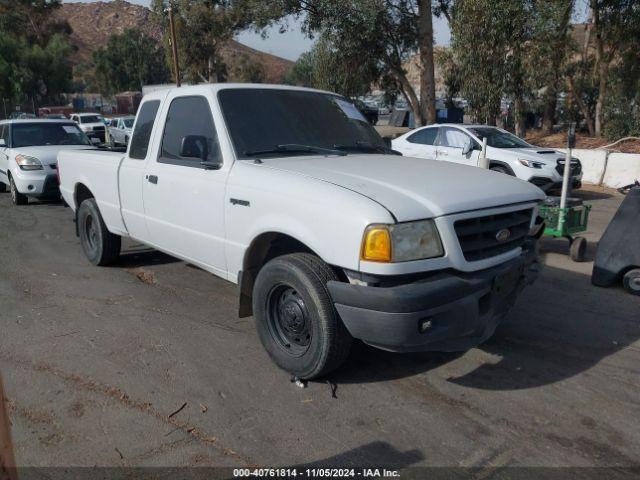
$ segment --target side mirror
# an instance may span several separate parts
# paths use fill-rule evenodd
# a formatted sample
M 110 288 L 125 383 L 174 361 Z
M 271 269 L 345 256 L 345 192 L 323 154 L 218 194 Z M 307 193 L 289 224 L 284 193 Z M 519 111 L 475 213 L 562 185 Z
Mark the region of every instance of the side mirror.
M 473 149 L 473 143 L 470 141 L 469 141 L 463 146 L 462 153 L 464 155 L 468 155 Z
M 180 156 L 184 158 L 191 158 L 198 159 L 202 161 L 206 161 L 209 153 L 207 138 L 199 135 L 189 135 L 182 138 L 180 153 Z

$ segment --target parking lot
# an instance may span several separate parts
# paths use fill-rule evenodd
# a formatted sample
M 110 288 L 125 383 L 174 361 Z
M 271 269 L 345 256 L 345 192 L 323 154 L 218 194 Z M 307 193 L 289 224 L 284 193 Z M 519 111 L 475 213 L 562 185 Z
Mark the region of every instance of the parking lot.
M 59 204 L 34 202 L 24 207 L 13 207 L 8 194 L 0 194 L 0 320 L 0 367 L 9 399 L 17 463 L 30 466 L 111 465 L 179 466 L 188 465 L 244 466 L 263 465 L 445 466 L 618 466 L 635 464 L 640 454 L 640 300 L 619 288 L 598 289 L 589 285 L 592 262 L 574 263 L 568 259 L 566 240 L 545 239 L 541 244 L 546 266 L 538 282 L 521 296 L 515 309 L 488 343 L 463 354 L 391 354 L 357 344 L 345 366 L 325 381 L 311 382 L 302 390 L 269 360 L 256 335 L 252 319 L 238 319 L 235 286 L 171 257 L 128 243 L 120 263 L 108 268 L 93 268 L 85 258 L 75 235 L 70 211 Z M 623 198 L 614 191 L 591 188 L 579 194 L 594 206 L 588 237 L 592 259 L 597 241 Z

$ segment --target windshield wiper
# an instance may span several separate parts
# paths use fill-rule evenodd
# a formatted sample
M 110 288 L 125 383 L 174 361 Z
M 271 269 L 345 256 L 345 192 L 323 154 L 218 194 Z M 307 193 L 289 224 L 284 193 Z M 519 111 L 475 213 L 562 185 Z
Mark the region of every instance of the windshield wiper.
M 296 144 L 281 144 L 274 147 L 276 148 L 269 149 L 243 152 L 244 155 L 252 157 L 268 154 L 274 154 L 287 152 L 288 153 L 315 153 L 329 155 L 334 155 L 343 156 L 348 154 L 340 150 L 308 145 Z
M 366 152 L 374 152 L 393 155 L 403 155 L 399 152 L 384 146 L 371 144 L 371 143 L 363 141 L 357 141 L 355 145 L 334 145 L 334 148 L 341 150 L 352 150 Z

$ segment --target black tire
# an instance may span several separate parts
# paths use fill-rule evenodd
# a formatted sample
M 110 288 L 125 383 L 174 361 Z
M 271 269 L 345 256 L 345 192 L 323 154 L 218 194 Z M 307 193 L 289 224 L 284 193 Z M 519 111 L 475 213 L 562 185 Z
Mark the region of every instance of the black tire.
M 500 173 L 506 174 L 512 176 L 514 176 L 512 172 L 506 167 L 501 165 L 497 165 L 495 164 L 490 166 L 490 170 Z
M 337 280 L 335 273 L 329 266 L 316 256 L 305 253 L 296 253 L 278 257 L 268 262 L 260 271 L 255 282 L 252 301 L 257 330 L 262 343 L 271 358 L 279 367 L 301 379 L 311 379 L 323 376 L 339 367 L 348 356 L 352 339 L 339 317 L 327 288 L 327 283 L 332 280 Z
M 12 177 L 9 177 L 10 183 L 10 189 L 12 202 L 17 206 L 28 205 L 28 197 L 22 194 L 18 191 L 14 181 Z
M 626 291 L 634 295 L 640 295 L 640 269 L 634 269 L 629 271 L 624 275 L 623 280 L 623 285 Z
M 584 262 L 587 246 L 587 242 L 585 238 L 581 237 L 575 237 L 571 243 L 570 248 L 570 257 L 573 261 L 578 262 Z
M 79 235 L 83 250 L 89 261 L 96 266 L 102 266 L 107 265 L 117 259 L 120 253 L 121 245 L 121 237 L 108 231 L 100 213 L 95 199 L 91 198 L 82 202 L 78 210 L 77 218 Z
M 5 193 L 7 189 L 6 183 L 0 182 L 0 193 Z

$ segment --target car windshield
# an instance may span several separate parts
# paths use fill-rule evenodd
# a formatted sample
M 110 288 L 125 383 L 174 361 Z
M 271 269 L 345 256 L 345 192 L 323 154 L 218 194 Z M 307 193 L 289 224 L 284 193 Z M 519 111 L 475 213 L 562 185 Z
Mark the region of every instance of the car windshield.
M 134 118 L 124 119 L 124 124 L 126 128 L 132 128 L 134 123 Z
M 528 148 L 532 146 L 518 137 L 510 133 L 495 128 L 487 127 L 476 127 L 467 129 L 482 141 L 483 137 L 487 138 L 487 145 L 496 148 Z
M 59 145 L 92 145 L 87 136 L 74 123 L 20 123 L 13 125 L 11 131 L 13 148 L 36 146 Z
M 80 119 L 80 123 L 84 124 L 87 123 L 99 123 L 103 122 L 102 117 L 101 117 L 97 115 L 91 115 L 87 116 L 83 116 L 79 117 Z
M 384 142 L 375 130 L 352 103 L 337 95 L 297 90 L 261 89 L 232 89 L 221 90 L 219 94 L 220 103 L 238 158 L 252 158 L 258 155 L 293 155 L 316 154 L 324 150 L 326 155 L 333 151 L 356 151 L 364 153 L 374 153 L 386 150 Z

